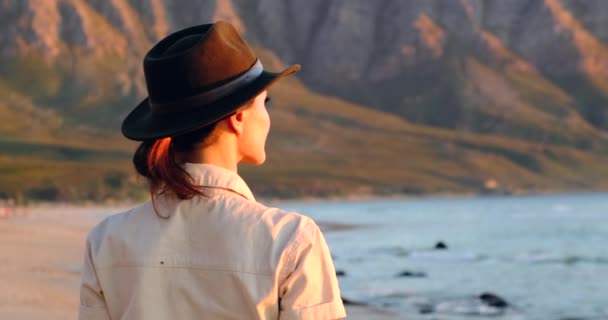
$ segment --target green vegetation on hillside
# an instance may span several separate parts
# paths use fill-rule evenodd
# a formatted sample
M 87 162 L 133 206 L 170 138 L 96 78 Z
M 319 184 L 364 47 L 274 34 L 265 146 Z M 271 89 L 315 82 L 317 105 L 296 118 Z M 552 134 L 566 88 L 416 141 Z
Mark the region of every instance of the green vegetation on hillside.
M 267 146 L 268 163 L 260 167 L 243 166 L 240 171 L 258 196 L 282 198 L 422 194 L 441 193 L 473 194 L 488 193 L 497 194 L 574 190 L 608 190 L 608 167 L 603 165 L 608 159 L 606 133 L 587 120 L 597 111 L 600 122 L 606 100 L 602 92 L 580 78 L 572 83 L 558 83 L 531 68 L 510 68 L 468 48 L 447 43 L 443 57 L 408 66 L 394 78 L 369 83 L 335 74 L 335 94 L 346 99 L 313 92 L 297 76 L 282 80 L 270 89 L 274 104 L 271 108 L 272 127 Z M 135 38 L 132 51 L 90 50 L 70 42 L 63 43 L 58 57 L 52 58 L 32 50 L 16 57 L 0 57 L 0 118 L 0 197 L 15 197 L 21 201 L 34 200 L 84 201 L 139 200 L 148 196 L 145 181 L 137 177 L 131 163 L 131 155 L 137 144 L 122 137 L 119 128 L 122 118 L 141 100 L 144 90 L 138 53 L 148 40 Z M 91 7 L 86 8 L 100 27 L 92 37 L 107 33 L 125 44 L 142 30 L 134 30 L 126 37 Z M 278 58 L 268 50 L 256 49 L 269 70 L 279 70 L 284 67 Z M 520 63 L 512 52 L 507 52 L 508 58 Z

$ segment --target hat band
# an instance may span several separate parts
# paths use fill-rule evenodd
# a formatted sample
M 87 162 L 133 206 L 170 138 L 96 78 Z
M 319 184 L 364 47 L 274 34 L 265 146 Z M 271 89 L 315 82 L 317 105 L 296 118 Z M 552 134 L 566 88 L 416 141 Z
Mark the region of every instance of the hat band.
M 244 73 L 233 80 L 223 85 L 200 94 L 177 101 L 161 104 L 149 102 L 151 110 L 156 113 L 170 113 L 178 110 L 183 111 L 183 110 L 210 104 L 220 99 L 232 94 L 251 83 L 261 75 L 264 69 L 261 62 L 258 58 L 253 66 Z

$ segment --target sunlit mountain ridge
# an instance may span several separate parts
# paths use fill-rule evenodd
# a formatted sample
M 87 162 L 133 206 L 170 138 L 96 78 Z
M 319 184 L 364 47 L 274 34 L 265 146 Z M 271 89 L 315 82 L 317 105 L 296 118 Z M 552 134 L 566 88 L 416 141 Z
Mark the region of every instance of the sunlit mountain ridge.
M 347 196 L 442 193 L 499 193 L 605 189 L 608 173 L 602 164 L 607 160 L 608 98 L 608 32 L 601 24 L 608 19 L 608 3 L 596 0 L 430 1 L 289 1 L 49 0 L 0 1 L 0 82 L 0 115 L 5 122 L 0 128 L 0 193 L 34 199 L 81 199 L 136 198 L 145 193 L 130 169 L 129 155 L 135 145 L 120 137 L 119 122 L 146 93 L 140 63 L 146 51 L 165 34 L 183 27 L 224 18 L 241 30 L 268 67 L 276 69 L 293 62 L 303 64 L 303 71 L 295 78 L 274 87 L 273 128 L 269 142 L 269 164 L 260 168 L 242 168 L 255 192 L 268 197 Z

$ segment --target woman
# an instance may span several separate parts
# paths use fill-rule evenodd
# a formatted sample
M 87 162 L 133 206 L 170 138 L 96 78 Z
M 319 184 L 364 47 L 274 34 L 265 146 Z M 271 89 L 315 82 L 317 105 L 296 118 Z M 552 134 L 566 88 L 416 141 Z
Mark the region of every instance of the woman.
M 87 239 L 81 287 L 80 319 L 335 319 L 345 317 L 331 256 L 320 230 L 310 218 L 259 204 L 237 172 L 237 163 L 262 164 L 265 160 L 264 146 L 270 123 L 265 104 L 268 86 L 280 78 L 300 70 L 296 64 L 279 73 L 266 72 L 249 47 L 229 23 L 218 22 L 186 29 L 168 36 L 152 48 L 144 59 L 144 70 L 149 96 L 128 115 L 121 130 L 128 139 L 142 141 L 133 158 L 136 170 L 149 181 L 152 200 L 126 212 L 109 217 L 94 228 Z

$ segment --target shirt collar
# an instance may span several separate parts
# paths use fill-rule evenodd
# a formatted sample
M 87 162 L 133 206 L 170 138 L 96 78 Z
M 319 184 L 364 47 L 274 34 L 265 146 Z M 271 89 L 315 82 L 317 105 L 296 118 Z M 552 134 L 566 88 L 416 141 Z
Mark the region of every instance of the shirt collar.
M 243 179 L 235 172 L 215 165 L 199 163 L 185 163 L 184 168 L 192 178 L 195 183 L 203 187 L 218 188 L 226 189 L 236 193 L 251 201 L 256 201 L 251 191 Z

